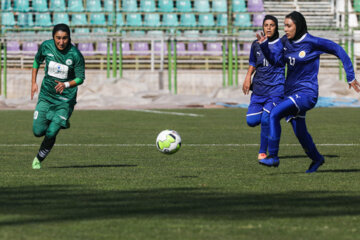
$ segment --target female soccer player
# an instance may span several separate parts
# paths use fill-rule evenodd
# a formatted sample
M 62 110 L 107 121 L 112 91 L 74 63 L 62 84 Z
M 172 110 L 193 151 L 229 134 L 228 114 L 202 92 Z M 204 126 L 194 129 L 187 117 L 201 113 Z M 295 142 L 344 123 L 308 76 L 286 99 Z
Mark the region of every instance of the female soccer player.
M 36 137 L 40 137 L 45 136 L 38 153 L 34 159 L 32 165 L 32 169 L 41 169 L 41 163 L 50 152 L 55 143 L 56 137 L 60 129 L 70 128 L 69 119 L 76 103 L 77 86 L 83 83 L 85 76 L 85 65 L 83 56 L 76 47 L 71 44 L 70 31 L 69 27 L 65 24 L 59 24 L 53 27 L 52 33 L 53 39 L 45 41 L 42 43 L 35 57 L 32 73 L 31 100 L 38 91 L 38 87 L 36 80 L 40 64 L 45 60 L 45 76 L 43 79 L 41 89 L 38 100 L 33 119 L 33 132 Z
M 261 123 L 260 148 L 258 158 L 260 160 L 266 157 L 268 145 L 269 125 L 269 120 L 270 112 L 274 106 L 280 102 L 283 97 L 285 76 L 284 73 L 284 64 L 273 65 L 268 63 L 262 52 L 259 44 L 256 39 L 252 44 L 250 54 L 248 71 L 242 89 L 245 95 L 249 94 L 250 86 L 252 87 L 252 91 L 250 103 L 246 117 L 247 123 L 250 127 L 255 127 Z M 263 31 L 269 41 L 269 47 L 272 52 L 282 52 L 282 45 L 279 38 L 278 26 L 278 22 L 277 18 L 271 15 L 266 15 L 263 21 Z M 251 83 L 251 76 L 256 70 L 256 72 Z
M 306 173 L 316 172 L 319 167 L 325 162 L 323 157 L 318 151 L 307 129 L 305 122 L 305 118 L 306 112 L 314 107 L 318 98 L 318 82 L 317 77 L 319 69 L 319 59 L 321 54 L 328 53 L 336 56 L 342 61 L 347 77 L 349 88 L 353 87 L 356 92 L 360 92 L 360 86 L 358 82 L 355 78 L 352 62 L 341 46 L 329 40 L 310 35 L 307 31 L 307 26 L 305 18 L 301 13 L 295 11 L 285 16 L 285 25 L 284 30 L 286 34 L 282 39 L 283 45 L 283 50 L 281 54 L 274 54 L 270 51 L 266 36 L 257 34 L 258 41 L 263 52 L 266 57 L 272 64 L 279 63 L 286 63 L 288 68 L 285 84 L 285 99 L 271 111 L 270 118 L 269 155 L 268 157 L 259 161 L 260 164 L 277 167 L 279 163 L 278 151 L 281 132 L 280 119 L 286 117 L 291 123 L 295 134 L 307 155 L 312 161 Z

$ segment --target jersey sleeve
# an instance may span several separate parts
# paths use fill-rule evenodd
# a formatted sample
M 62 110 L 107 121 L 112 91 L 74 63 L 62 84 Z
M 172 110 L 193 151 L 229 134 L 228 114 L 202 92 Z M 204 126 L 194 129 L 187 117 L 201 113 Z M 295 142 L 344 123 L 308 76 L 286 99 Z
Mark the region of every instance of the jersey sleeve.
M 38 68 L 43 61 L 44 61 L 45 57 L 44 53 L 43 55 L 44 43 L 42 43 L 39 48 L 35 56 L 34 61 L 33 67 L 36 68 Z
M 252 67 L 256 67 L 256 59 L 254 53 L 255 42 L 253 42 L 251 46 L 250 54 L 249 59 L 249 65 L 254 66 Z
M 284 55 L 283 50 L 283 46 L 282 41 L 279 41 L 279 45 L 271 51 L 269 47 L 269 41 L 267 40 L 260 44 L 260 46 L 262 51 L 265 57 L 269 62 L 271 65 L 276 66 L 285 66 Z
M 84 79 L 85 81 L 85 62 L 84 58 L 80 52 L 78 52 L 77 56 L 76 54 L 74 70 L 75 74 L 75 78 L 83 80 L 81 82 L 81 84 Z
M 331 54 L 336 56 L 337 57 L 342 61 L 347 78 L 347 82 L 351 82 L 355 79 L 355 75 L 353 65 L 350 58 L 346 52 L 341 46 L 334 42 L 330 40 L 322 38 L 317 38 L 317 41 L 314 43 L 316 44 L 316 48 L 325 53 Z

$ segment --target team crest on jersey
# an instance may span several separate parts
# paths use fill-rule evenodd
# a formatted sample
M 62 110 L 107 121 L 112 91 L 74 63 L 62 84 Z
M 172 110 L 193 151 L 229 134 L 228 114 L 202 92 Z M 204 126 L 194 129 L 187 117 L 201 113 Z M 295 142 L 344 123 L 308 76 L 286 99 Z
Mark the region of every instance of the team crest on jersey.
M 305 51 L 301 51 L 299 54 L 300 59 L 301 58 L 304 58 L 306 56 L 306 52 Z
M 67 59 L 65 63 L 67 64 L 65 65 L 69 65 L 67 66 L 72 65 L 72 63 L 73 63 L 71 59 Z

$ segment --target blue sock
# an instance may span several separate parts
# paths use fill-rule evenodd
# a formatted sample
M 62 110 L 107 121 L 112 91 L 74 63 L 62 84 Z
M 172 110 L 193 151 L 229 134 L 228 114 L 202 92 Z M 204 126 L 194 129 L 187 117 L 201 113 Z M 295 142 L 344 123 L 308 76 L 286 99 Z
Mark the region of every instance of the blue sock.
M 261 127 L 260 142 L 260 146 L 259 153 L 267 153 L 268 143 L 268 137 L 270 128 L 269 127 L 269 119 L 270 115 L 268 112 L 264 111 L 262 114 L 261 123 Z

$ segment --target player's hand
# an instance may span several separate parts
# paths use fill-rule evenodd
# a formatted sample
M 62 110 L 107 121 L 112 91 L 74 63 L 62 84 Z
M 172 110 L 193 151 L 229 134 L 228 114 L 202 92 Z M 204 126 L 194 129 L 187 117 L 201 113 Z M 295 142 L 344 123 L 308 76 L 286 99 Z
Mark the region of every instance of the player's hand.
M 359 93 L 360 91 L 360 84 L 359 83 L 356 79 L 349 84 L 349 89 L 352 88 L 357 92 Z
M 256 33 L 256 38 L 257 36 L 258 43 L 260 43 L 260 44 L 266 40 L 267 38 L 263 32 L 259 32 L 261 33 Z
M 251 82 L 250 79 L 248 79 L 246 78 L 243 84 L 243 85 L 242 89 L 244 94 L 246 95 L 249 94 Z
M 31 89 L 31 100 L 33 100 L 34 94 L 38 92 L 38 87 L 37 83 L 33 83 L 35 84 L 32 84 Z
M 62 94 L 65 88 L 65 84 L 62 82 L 56 80 L 54 81 L 58 84 L 55 86 L 56 93 L 58 93 Z

